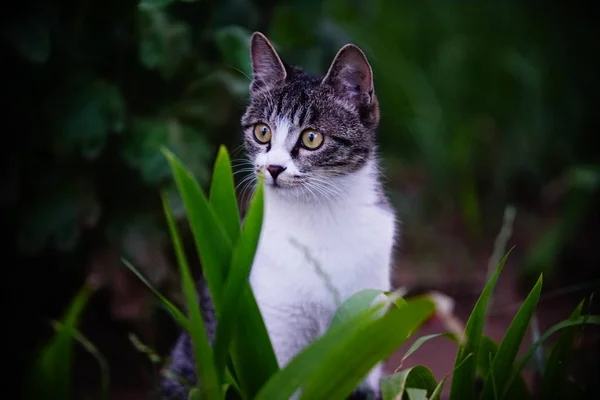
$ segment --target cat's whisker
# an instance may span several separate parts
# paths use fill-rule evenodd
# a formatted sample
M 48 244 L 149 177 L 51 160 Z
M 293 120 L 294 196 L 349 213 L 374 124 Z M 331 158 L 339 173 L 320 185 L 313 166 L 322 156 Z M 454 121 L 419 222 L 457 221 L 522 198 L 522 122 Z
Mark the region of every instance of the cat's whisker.
M 257 180 L 255 179 L 249 179 L 244 185 L 242 189 L 240 194 L 240 198 L 244 199 L 245 202 L 246 200 L 246 196 L 248 196 L 249 197 L 256 187 L 256 184 Z
M 310 192 L 314 199 L 316 203 L 320 205 L 321 204 L 319 196 L 312 190 L 310 182 L 307 182 L 309 183 L 300 187 L 305 188 L 306 188 L 307 191 Z M 315 189 L 318 193 L 318 189 L 316 188 Z
M 241 144 L 237 146 L 231 151 L 231 155 L 232 157 L 236 157 L 240 155 L 238 154 L 243 151 L 245 147 L 243 142 Z M 246 159 L 244 160 L 248 161 L 250 160 Z
M 236 185 L 235 189 L 237 192 L 239 188 L 242 195 L 243 193 L 243 192 L 248 183 L 249 182 L 253 182 L 251 181 L 256 180 L 256 177 L 252 174 L 250 174 L 246 176 Z
M 238 158 L 240 159 L 233 159 L 231 162 L 233 167 L 236 167 L 244 165 L 252 166 L 253 164 L 250 160 L 242 158 Z
M 256 172 L 255 168 L 242 168 L 244 169 L 239 169 L 233 172 L 233 174 L 234 176 L 241 173 L 249 173 Z
M 331 180 L 322 178 L 318 176 L 315 176 L 311 179 L 321 184 L 325 190 L 342 198 L 346 200 L 348 199 L 347 194 L 347 193 L 340 188 L 335 185 Z
M 327 199 L 327 203 L 333 203 L 336 199 L 335 193 L 332 193 L 327 186 L 327 185 L 320 181 L 316 180 L 313 180 L 309 182 L 310 186 L 314 188 L 320 195 L 320 196 L 325 198 L 326 201 Z
M 226 66 L 238 72 L 246 78 L 251 82 L 252 80 L 252 78 L 245 73 L 245 72 L 238 68 L 232 65 L 228 65 Z

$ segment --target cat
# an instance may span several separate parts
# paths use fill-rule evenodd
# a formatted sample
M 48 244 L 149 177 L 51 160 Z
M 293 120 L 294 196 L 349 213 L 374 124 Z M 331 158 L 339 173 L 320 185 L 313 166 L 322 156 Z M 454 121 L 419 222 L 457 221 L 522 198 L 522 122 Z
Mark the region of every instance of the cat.
M 257 32 L 251 37 L 250 48 L 253 76 L 250 86 L 250 102 L 241 119 L 244 146 L 255 175 L 264 177 L 264 218 L 261 234 L 250 277 L 250 283 L 266 325 L 279 365 L 283 367 L 299 352 L 326 331 L 339 304 L 361 289 L 389 290 L 393 250 L 398 234 L 395 214 L 381 188 L 376 150 L 376 132 L 379 122 L 379 106 L 374 90 L 372 69 L 364 53 L 356 45 L 348 44 L 339 50 L 324 77 L 312 76 L 297 67 L 285 64 L 264 34 Z M 379 397 L 379 381 L 383 373 L 382 365 L 377 365 L 368 375 L 361 386 L 355 390 L 352 398 Z M 172 369 L 182 371 L 193 381 L 193 367 L 189 339 L 184 335 L 179 340 L 172 355 L 188 352 L 188 360 L 174 358 Z

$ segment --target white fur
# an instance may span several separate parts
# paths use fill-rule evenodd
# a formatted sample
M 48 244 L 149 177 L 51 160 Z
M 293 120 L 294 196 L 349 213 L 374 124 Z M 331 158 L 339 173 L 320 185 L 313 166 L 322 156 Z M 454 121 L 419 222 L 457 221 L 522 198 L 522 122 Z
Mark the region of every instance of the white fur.
M 270 151 L 259 154 L 254 162 L 261 171 L 268 165 L 281 165 L 287 168 L 276 181 L 284 187 L 274 187 L 269 175 L 265 176 L 265 211 L 262 231 L 250 278 L 252 286 L 267 327 L 279 364 L 283 366 L 310 342 L 325 332 L 339 304 L 358 291 L 365 289 L 389 290 L 392 251 L 396 227 L 394 214 L 377 205 L 379 198 L 376 190 L 375 165 L 368 164 L 357 172 L 341 177 L 329 177 L 330 183 L 336 187 L 327 196 L 317 192 L 311 195 L 293 186 L 293 175 L 299 173 L 290 156 L 290 144 L 298 138 L 289 132 L 289 122 L 280 120 L 273 132 Z M 366 382 L 373 388 L 378 387 L 382 367 L 377 367 L 369 375 Z M 313 264 L 316 260 L 322 272 Z M 323 272 L 329 277 L 329 283 L 323 276 Z

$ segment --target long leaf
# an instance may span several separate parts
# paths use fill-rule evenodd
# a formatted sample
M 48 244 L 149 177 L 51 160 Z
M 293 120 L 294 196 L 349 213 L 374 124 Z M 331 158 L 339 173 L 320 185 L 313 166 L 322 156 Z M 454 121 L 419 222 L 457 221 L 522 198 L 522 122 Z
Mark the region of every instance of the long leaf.
M 494 359 L 498 352 L 498 344 L 489 337 L 487 336 L 482 336 L 477 362 L 477 369 L 481 377 L 485 380 L 490 372 L 493 358 Z M 508 392 L 510 398 L 527 400 L 532 397 L 523 378 L 520 374 L 512 384 L 512 386 Z M 511 370 L 515 368 L 512 366 Z
M 573 344 L 579 328 L 575 326 L 563 330 L 560 334 L 558 339 L 548 359 L 542 379 L 541 388 L 541 398 L 547 400 L 559 399 L 562 393 L 563 385 L 566 381 L 566 372 L 570 357 L 573 351 Z M 581 312 L 584 302 L 583 300 L 576 308 L 570 316 L 571 321 L 581 316 Z
M 247 283 L 241 295 L 241 301 L 242 307 L 238 313 L 239 317 L 230 349 L 231 359 L 244 394 L 249 398 L 253 398 L 270 377 L 279 370 L 278 363 L 256 300 L 249 285 Z
M 408 400 L 427 400 L 427 391 L 423 389 L 409 388 L 407 388 L 405 393 L 407 394 Z
M 437 388 L 437 383 L 435 377 L 427 367 L 421 366 L 416 366 L 405 369 L 390 376 L 382 378 L 381 383 L 381 389 L 383 400 L 402 400 L 402 399 L 408 388 L 424 389 L 426 396 L 431 396 Z
M 485 380 L 481 399 L 489 399 L 500 398 L 500 394 L 508 391 L 507 382 L 515 359 L 522 341 L 538 302 L 542 287 L 542 276 L 540 276 L 537 282 L 523 303 L 510 325 L 503 339 L 493 360 L 490 371 Z M 494 383 L 498 391 L 498 396 L 493 395 L 494 389 L 491 383 Z
M 260 184 L 253 196 L 240 238 L 234 250 L 229 275 L 225 284 L 223 310 L 221 317 L 217 326 L 214 346 L 216 366 L 220 374 L 224 373 L 229 351 L 230 341 L 234 333 L 242 299 L 238 294 L 244 291 L 248 280 L 259 240 L 263 217 L 263 188 Z
M 287 399 L 301 387 L 302 391 L 302 399 L 345 399 L 374 366 L 398 348 L 434 311 L 434 303 L 429 299 L 423 298 L 412 301 L 401 307 L 393 307 L 381 318 L 372 318 L 379 314 L 380 308 L 374 307 L 340 325 L 332 328 L 297 355 L 287 366 L 272 377 L 256 396 L 254 400 L 264 400 Z M 387 306 L 383 302 L 381 307 Z
M 504 257 L 497 268 L 488 281 L 477 302 L 469 318 L 465 328 L 465 333 L 466 339 L 464 344 L 459 347 L 455 363 L 455 369 L 451 387 L 450 400 L 473 400 L 475 396 L 475 386 L 477 355 L 485 322 L 488 304 L 493 290 L 504 265 L 510 253 L 510 250 Z
M 210 188 L 209 203 L 225 230 L 232 243 L 236 243 L 240 234 L 240 218 L 236 196 L 232 169 L 229 154 L 223 145 L 219 149 L 217 158 L 214 166 L 212 183 Z
M 233 246 L 223 226 L 219 221 L 194 177 L 170 151 L 163 149 L 171 167 L 184 203 L 197 248 L 218 318 L 220 318 L 222 308 L 225 274 L 231 261 Z M 239 318 L 230 349 L 232 363 L 242 391 L 248 397 L 253 397 L 269 378 L 279 369 L 269 337 L 255 298 L 248 282 L 240 294 L 242 306 L 238 314 Z
M 458 339 L 456 335 L 450 332 L 445 332 L 447 333 L 442 333 L 426 335 L 418 338 L 411 346 L 407 351 L 403 357 L 401 361 L 404 361 L 424 344 L 428 341 L 439 337 L 443 337 L 448 339 L 458 344 Z
M 184 167 L 176 156 L 167 149 L 162 149 L 170 165 L 178 188 L 183 201 L 198 253 L 212 298 L 217 316 L 221 313 L 222 298 L 225 276 L 231 260 L 233 245 L 225 230 L 210 205 L 198 183 L 190 172 Z
M 338 307 L 330 324 L 329 329 L 330 329 L 347 321 L 353 317 L 363 312 L 373 306 L 378 297 L 383 296 L 385 299 L 385 292 L 381 290 L 371 289 L 366 289 L 358 292 L 351 296 Z
M 64 330 L 71 330 L 69 332 L 76 341 L 80 343 L 83 348 L 96 360 L 100 369 L 100 399 L 107 400 L 109 397 L 109 369 L 108 364 L 105 358 L 91 341 L 77 329 L 73 327 L 69 328 L 57 321 L 54 322 L 54 327 L 57 332 Z
M 518 361 L 510 377 L 507 381 L 508 388 L 520 374 L 524 367 L 535 353 L 536 349 L 553 334 L 563 329 L 577 326 L 588 325 L 600 325 L 600 316 L 596 315 L 586 316 L 574 318 L 559 322 L 550 328 L 534 343 L 532 345 L 522 359 Z
M 162 196 L 164 212 L 167 220 L 178 262 L 182 285 L 182 289 L 186 300 L 189 317 L 189 331 L 192 341 L 197 377 L 199 385 L 200 397 L 210 399 L 219 399 L 221 396 L 220 389 L 221 385 L 215 368 L 213 354 L 200 310 L 199 303 L 193 278 L 188 265 L 181 240 L 171 212 L 167 195 L 163 194 Z
M 121 262 L 139 278 L 152 292 L 161 302 L 163 305 L 169 312 L 180 326 L 187 331 L 189 331 L 189 322 L 186 316 L 172 303 L 161 294 L 128 260 L 122 258 Z
M 438 384 L 434 390 L 430 397 L 430 400 L 440 400 L 442 391 L 447 377 L 444 377 Z
M 28 396 L 33 399 L 70 399 L 72 354 L 74 338 L 72 332 L 78 325 L 81 315 L 94 291 L 90 286 L 84 285 L 77 293 L 63 317 L 62 322 L 63 329 L 55 333 L 51 340 L 43 349 L 35 364 Z

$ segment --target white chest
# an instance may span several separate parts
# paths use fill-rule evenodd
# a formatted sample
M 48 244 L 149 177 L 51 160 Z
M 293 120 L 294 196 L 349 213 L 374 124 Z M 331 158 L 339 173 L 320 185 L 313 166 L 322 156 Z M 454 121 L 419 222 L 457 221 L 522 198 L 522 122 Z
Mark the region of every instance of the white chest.
M 371 203 L 343 201 L 336 203 L 308 204 L 287 204 L 280 199 L 266 198 L 265 217 L 258 250 L 255 259 L 251 276 L 251 282 L 259 303 L 269 308 L 294 306 L 307 309 L 316 307 L 329 310 L 326 314 L 331 314 L 341 302 L 363 288 L 389 290 L 391 259 L 395 227 L 394 217 L 387 211 Z

